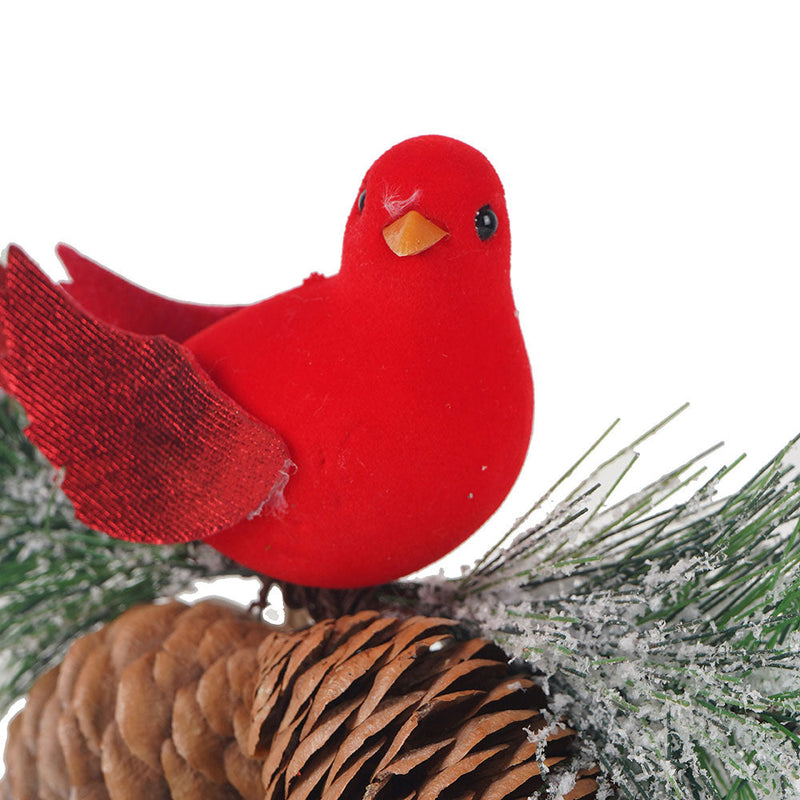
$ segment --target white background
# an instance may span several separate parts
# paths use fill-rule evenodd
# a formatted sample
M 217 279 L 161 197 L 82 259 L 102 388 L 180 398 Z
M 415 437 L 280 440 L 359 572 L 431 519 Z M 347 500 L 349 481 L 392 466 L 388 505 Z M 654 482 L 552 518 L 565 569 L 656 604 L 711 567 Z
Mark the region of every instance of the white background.
M 446 564 L 451 572 L 483 551 L 619 415 L 621 446 L 688 399 L 692 408 L 644 450 L 640 479 L 654 476 L 723 438 L 728 444 L 714 465 L 747 451 L 742 480 L 799 431 L 797 345 L 800 244 L 800 5 L 776 2 L 436 2 L 399 3 L 138 3 L 125 6 L 108 3 L 4 3 L 0 12 L 0 243 L 18 242 L 54 276 L 61 275 L 52 247 L 61 239 L 142 285 L 179 298 L 211 303 L 249 303 L 295 285 L 312 271 L 336 272 L 344 222 L 363 173 L 383 150 L 409 136 L 435 131 L 463 139 L 487 153 L 505 182 L 513 230 L 513 283 L 537 386 L 535 429 L 528 464 L 502 512 Z

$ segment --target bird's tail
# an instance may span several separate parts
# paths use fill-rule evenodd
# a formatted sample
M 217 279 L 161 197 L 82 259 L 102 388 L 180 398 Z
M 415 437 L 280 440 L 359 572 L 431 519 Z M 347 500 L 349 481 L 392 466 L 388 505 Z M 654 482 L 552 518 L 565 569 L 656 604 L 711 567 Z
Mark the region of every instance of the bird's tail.
M 164 297 L 137 286 L 66 245 L 62 243 L 57 246 L 57 253 L 69 274 L 70 280 L 62 284 L 62 288 L 86 311 L 94 318 L 115 326 L 124 331 L 146 335 L 164 335 L 177 342 L 183 342 L 199 331 L 239 309 L 242 306 L 212 306 L 183 302 Z

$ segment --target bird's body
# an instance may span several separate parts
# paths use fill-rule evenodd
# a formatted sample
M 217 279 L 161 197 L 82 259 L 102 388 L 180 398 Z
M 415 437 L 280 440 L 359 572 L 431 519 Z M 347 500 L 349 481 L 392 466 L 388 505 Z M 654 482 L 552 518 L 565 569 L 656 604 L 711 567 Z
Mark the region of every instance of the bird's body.
M 250 540 L 256 538 L 268 548 L 261 566 L 272 574 L 302 574 L 300 582 L 317 586 L 331 568 L 338 574 L 367 570 L 367 583 L 378 583 L 419 567 L 419 537 L 423 537 L 427 561 L 440 557 L 454 547 L 452 527 L 455 508 L 463 530 L 476 530 L 505 497 L 523 461 L 530 433 L 526 412 L 531 400 L 527 391 L 508 391 L 503 376 L 525 369 L 526 359 L 520 338 L 510 335 L 489 351 L 484 345 L 493 322 L 488 303 L 469 310 L 469 299 L 457 296 L 450 304 L 424 303 L 393 293 L 391 311 L 373 295 L 359 298 L 337 276 L 309 280 L 304 286 L 237 313 L 186 342 L 216 383 L 254 415 L 282 433 L 297 468 L 285 488 L 285 510 L 262 514 L 214 537 L 210 542 L 238 560 L 248 562 Z M 248 351 L 232 348 L 242 329 L 256 331 Z M 353 557 L 364 548 L 369 548 L 369 565 Z M 458 322 L 466 317 L 473 322 L 467 331 Z M 253 375 L 252 364 L 260 364 L 259 375 Z
M 528 362 L 514 307 L 509 278 L 510 241 L 502 187 L 487 160 L 473 149 L 445 137 L 418 137 L 389 150 L 367 173 L 348 221 L 340 272 L 330 277 L 313 275 L 300 287 L 223 316 L 195 332 L 183 344 L 216 387 L 248 415 L 279 434 L 294 465 L 281 499 L 275 495 L 254 516 L 248 507 L 232 525 L 208 532 L 208 542 L 238 561 L 271 576 L 309 585 L 345 587 L 380 583 L 404 575 L 440 557 L 478 528 L 502 502 L 522 466 L 531 432 L 533 395 Z M 393 225 L 420 226 L 396 235 L 386 232 Z M 479 209 L 490 228 L 475 228 Z

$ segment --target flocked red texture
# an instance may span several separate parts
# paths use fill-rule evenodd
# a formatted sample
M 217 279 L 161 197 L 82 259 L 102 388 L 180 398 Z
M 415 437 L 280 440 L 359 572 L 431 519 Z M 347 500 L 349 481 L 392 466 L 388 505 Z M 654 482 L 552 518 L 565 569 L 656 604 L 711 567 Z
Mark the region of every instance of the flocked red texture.
M 117 537 L 150 543 L 171 543 L 194 540 L 231 525 L 254 512 L 282 491 L 290 462 L 282 438 L 234 404 L 211 382 L 186 349 L 166 337 L 126 333 L 88 317 L 48 280 L 19 248 L 11 247 L 0 297 L 0 319 L 4 348 L 0 368 L 9 391 L 24 405 L 30 421 L 28 435 L 52 463 L 65 469 L 63 485 L 81 519 Z
M 280 432 L 297 467 L 285 490 L 286 509 L 271 510 L 232 526 L 207 541 L 236 560 L 271 576 L 318 587 L 362 586 L 392 580 L 437 560 L 475 531 L 494 511 L 509 491 L 524 460 L 532 427 L 533 387 L 509 283 L 510 238 L 503 189 L 489 162 L 473 148 L 446 137 L 419 137 L 399 144 L 374 163 L 355 196 L 347 224 L 340 272 L 332 277 L 313 276 L 301 286 L 256 305 L 243 308 L 200 330 L 185 342 L 208 374 L 235 405 Z M 381 232 L 387 224 L 413 208 L 449 232 L 428 251 L 400 258 L 388 249 Z M 498 218 L 498 231 L 484 242 L 475 233 L 476 211 L 489 204 Z M 234 479 L 248 480 L 248 465 L 223 467 L 234 470 Z M 154 398 L 140 397 L 142 415 L 153 411 Z M 170 409 L 166 419 L 180 418 L 180 406 Z M 145 293 L 135 301 L 147 307 L 152 297 Z M 220 487 L 230 485 L 231 475 L 220 476 Z M 81 299 L 85 306 L 92 306 L 85 291 Z M 364 193 L 363 211 L 355 198 Z

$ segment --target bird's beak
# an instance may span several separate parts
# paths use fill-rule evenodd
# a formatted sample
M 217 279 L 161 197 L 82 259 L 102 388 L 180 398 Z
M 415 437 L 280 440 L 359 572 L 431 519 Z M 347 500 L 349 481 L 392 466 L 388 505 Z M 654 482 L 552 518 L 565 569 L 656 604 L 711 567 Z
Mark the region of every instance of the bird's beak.
M 415 255 L 429 248 L 449 233 L 435 224 L 416 211 L 412 210 L 388 225 L 383 230 L 383 236 L 388 246 L 396 255 L 401 256 Z

